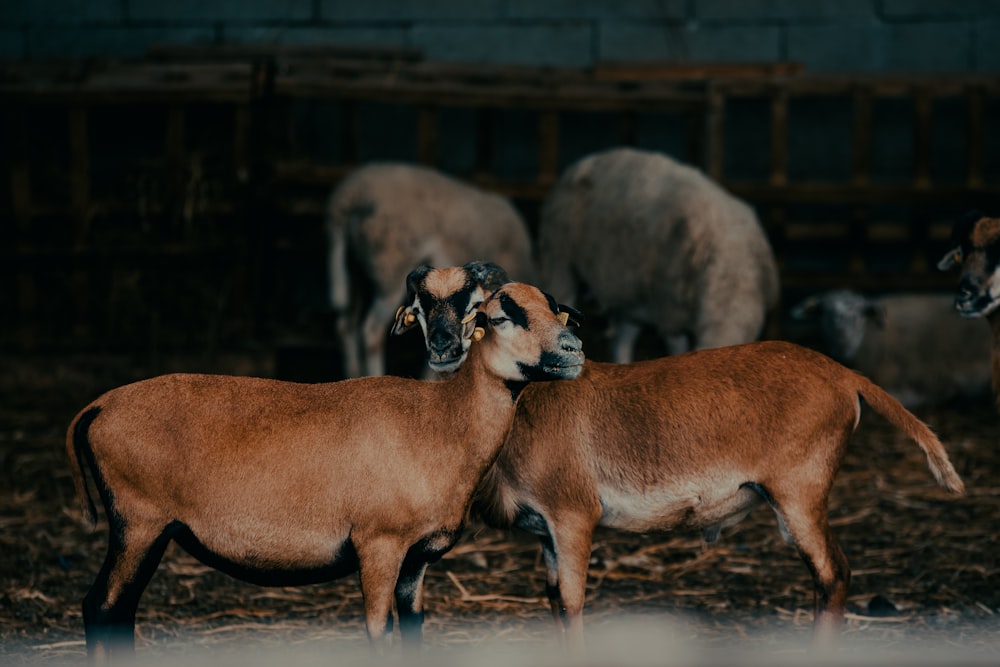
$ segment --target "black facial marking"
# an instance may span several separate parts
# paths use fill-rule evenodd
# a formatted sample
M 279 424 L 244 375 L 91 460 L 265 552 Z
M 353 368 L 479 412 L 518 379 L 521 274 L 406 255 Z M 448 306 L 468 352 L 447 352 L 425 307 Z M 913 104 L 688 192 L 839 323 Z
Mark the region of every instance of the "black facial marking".
M 478 285 L 469 277 L 462 288 L 442 299 L 425 291 L 420 292 L 420 302 L 428 316 L 445 317 L 448 309 L 453 311 L 459 318 L 463 317 L 469 308 L 472 295 Z
M 526 330 L 530 330 L 528 316 L 526 311 L 511 297 L 505 293 L 500 293 L 499 300 L 502 308 L 507 317 L 516 325 Z
M 556 367 L 561 367 L 563 364 L 562 356 L 557 353 L 549 351 L 543 351 L 537 363 L 530 365 L 518 361 L 518 367 L 526 381 L 543 381 L 552 380 L 552 375 L 545 369 Z
M 408 293 L 411 295 L 417 294 L 420 287 L 424 279 L 431 269 L 430 265 L 422 265 L 412 270 L 408 275 L 406 279 L 406 285 Z

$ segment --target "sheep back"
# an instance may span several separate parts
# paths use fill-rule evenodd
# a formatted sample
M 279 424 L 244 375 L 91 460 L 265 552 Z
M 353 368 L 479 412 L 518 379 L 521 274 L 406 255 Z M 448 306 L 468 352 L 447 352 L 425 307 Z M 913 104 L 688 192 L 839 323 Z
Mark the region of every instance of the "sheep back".
M 951 295 L 910 294 L 885 296 L 876 301 L 882 308 L 882 324 L 868 323 L 856 354 L 846 362 L 894 395 L 906 406 L 913 408 L 928 404 L 939 404 L 961 397 L 976 397 L 989 395 L 991 377 L 990 368 L 983 360 L 989 358 L 991 343 L 990 331 L 979 321 L 957 316 Z
M 348 250 L 382 292 L 392 292 L 404 283 L 407 273 L 416 265 L 450 266 L 481 259 L 495 262 L 505 268 L 514 280 L 529 281 L 534 279 L 530 239 L 524 222 L 514 207 L 503 197 L 466 184 L 429 168 L 407 164 L 375 163 L 360 168 L 347 177 L 331 196 L 328 211 L 328 230 L 332 236 L 340 232 L 346 236 Z
M 733 197 L 699 171 L 657 153 L 621 147 L 588 156 L 568 167 L 544 203 L 539 230 L 539 265 L 543 285 L 562 300 L 573 302 L 578 280 L 586 284 L 599 304 L 610 313 L 655 325 L 662 335 L 691 333 L 698 348 L 748 342 L 760 334 L 767 312 L 778 303 L 779 279 L 773 253 L 755 213 L 747 204 Z

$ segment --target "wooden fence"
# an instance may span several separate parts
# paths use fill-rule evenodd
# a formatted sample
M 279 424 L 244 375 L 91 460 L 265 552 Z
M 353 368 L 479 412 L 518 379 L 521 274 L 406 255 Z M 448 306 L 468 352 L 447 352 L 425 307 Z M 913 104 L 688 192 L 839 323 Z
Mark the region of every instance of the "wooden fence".
M 945 247 L 951 218 L 971 207 L 994 208 L 1000 199 L 1000 79 L 986 76 L 814 76 L 791 64 L 681 67 L 612 64 L 585 70 L 454 65 L 423 61 L 419 53 L 391 50 L 161 47 L 139 62 L 85 62 L 0 66 L 0 172 L 6 184 L 0 195 L 0 254 L 4 275 L 0 345 L 7 350 L 99 350 L 216 349 L 315 331 L 325 292 L 322 210 L 330 190 L 346 172 L 370 158 L 393 157 L 434 165 L 514 198 L 534 225 L 537 206 L 564 165 L 588 150 L 619 144 L 663 148 L 700 167 L 757 208 L 778 255 L 787 294 L 842 285 L 868 291 L 948 289 L 954 277 L 935 273 L 933 259 Z M 821 123 L 831 109 L 841 112 L 831 136 Z M 369 148 L 380 142 L 400 146 L 399 155 Z M 885 125 L 887 103 L 891 119 L 904 118 L 902 140 L 898 123 Z M 503 165 L 513 159 L 530 165 L 512 172 Z M 904 175 L 884 179 L 887 164 Z M 517 131 L 503 135 L 511 117 Z

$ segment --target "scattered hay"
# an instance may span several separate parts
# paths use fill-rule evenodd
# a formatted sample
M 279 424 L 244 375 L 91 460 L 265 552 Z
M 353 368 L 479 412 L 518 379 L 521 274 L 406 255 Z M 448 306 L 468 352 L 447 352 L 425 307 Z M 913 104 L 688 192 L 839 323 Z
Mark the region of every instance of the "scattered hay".
M 867 417 L 854 438 L 831 497 L 831 522 L 854 569 L 844 643 L 859 649 L 900 650 L 922 645 L 972 658 L 1000 655 L 997 618 L 1000 607 L 1000 552 L 995 539 L 1000 520 L 1000 420 L 988 404 L 972 410 L 933 410 L 920 415 L 938 431 L 970 492 L 957 501 L 935 486 L 921 451 L 877 417 Z M 792 548 L 781 542 L 772 512 L 762 507 L 710 547 L 692 533 L 636 535 L 600 529 L 595 537 L 587 595 L 588 636 L 600 638 L 602 629 L 645 628 L 648 642 L 666 636 L 683 641 L 684 649 L 760 651 L 769 656 L 797 655 L 808 642 L 812 613 L 812 591 L 808 573 Z M 101 562 L 105 547 L 104 526 L 92 533 L 81 520 L 64 453 L 64 428 L 77 408 L 93 396 L 68 397 L 47 391 L 11 397 L 0 406 L 0 662 L 6 665 L 66 662 L 85 654 L 80 603 Z M 198 652 L 273 651 L 296 646 L 329 660 L 329 651 L 366 652 L 361 594 L 355 577 L 316 586 L 266 589 L 235 581 L 199 563 L 172 546 L 143 598 L 138 619 L 139 652 L 168 663 Z M 533 537 L 472 524 L 461 542 L 427 573 L 427 651 L 471 651 L 485 660 L 495 647 L 538 653 L 553 646 L 540 551 Z M 876 596 L 889 612 L 873 607 Z

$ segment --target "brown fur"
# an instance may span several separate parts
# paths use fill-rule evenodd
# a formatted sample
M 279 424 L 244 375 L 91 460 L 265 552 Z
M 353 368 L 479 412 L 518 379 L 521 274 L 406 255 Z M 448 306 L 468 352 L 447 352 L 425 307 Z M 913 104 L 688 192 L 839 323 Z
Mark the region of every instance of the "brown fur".
M 395 592 L 404 640 L 419 640 L 420 592 L 425 565 L 448 549 L 459 534 L 474 487 L 495 458 L 513 418 L 515 402 L 509 382 L 526 379 L 514 362 L 536 365 L 546 351 L 565 365 L 545 369 L 550 379 L 575 377 L 582 362 L 579 340 L 565 329 L 545 296 L 528 285 L 508 284 L 495 295 L 506 294 L 527 312 L 530 330 L 502 325 L 501 299 L 488 299 L 479 310 L 487 333 L 460 370 L 446 382 L 422 382 L 390 376 L 308 385 L 253 378 L 178 374 L 159 377 L 111 390 L 83 409 L 68 429 L 67 447 L 77 489 L 86 498 L 85 468 L 93 475 L 111 524 L 108 558 L 83 606 L 89 653 L 98 657 L 117 650 L 133 651 L 134 607 L 171 537 L 210 564 L 254 582 L 284 584 L 326 580 L 360 569 L 368 635 L 376 645 L 383 635 Z
M 544 518 L 555 551 L 548 563 L 553 612 L 571 641 L 582 642 L 582 612 L 592 533 L 598 523 L 639 532 L 686 527 L 713 531 L 736 522 L 762 499 L 747 484 L 762 488 L 815 577 L 817 630 L 821 635 L 839 626 L 843 615 L 850 568 L 827 523 L 827 495 L 860 414 L 859 396 L 920 445 L 938 482 L 959 494 L 965 490 L 934 433 L 872 382 L 817 353 L 785 342 L 764 342 L 697 352 L 627 365 L 587 362 L 579 379 L 572 384 L 546 383 L 530 386 L 522 397 L 508 441 L 476 497 L 487 521 L 502 526 L 518 525 L 518 512 L 529 507 Z
M 582 614 L 593 530 L 598 524 L 639 532 L 680 527 L 702 529 L 711 541 L 721 528 L 733 525 L 764 499 L 776 511 L 783 534 L 796 545 L 813 576 L 815 587 L 815 628 L 818 639 L 833 637 L 842 621 L 851 571 L 827 521 L 828 494 L 861 413 L 861 398 L 920 445 L 938 482 L 958 494 L 965 489 L 933 431 L 874 383 L 817 352 L 787 342 L 763 342 L 701 351 L 626 365 L 588 362 L 574 383 L 538 383 L 525 389 L 507 441 L 476 494 L 475 508 L 492 525 L 523 528 L 542 537 L 552 613 L 565 638 L 578 648 L 583 643 Z

